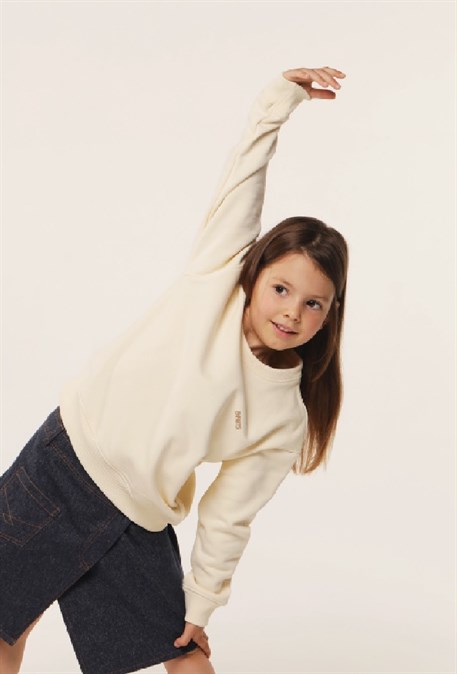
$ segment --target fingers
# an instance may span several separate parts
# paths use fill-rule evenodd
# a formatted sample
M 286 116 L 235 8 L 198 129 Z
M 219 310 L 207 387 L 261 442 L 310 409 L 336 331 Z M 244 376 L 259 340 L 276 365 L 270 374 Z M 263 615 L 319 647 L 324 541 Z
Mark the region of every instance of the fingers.
M 198 645 L 209 659 L 211 652 L 208 641 L 208 637 L 203 628 L 189 623 L 186 623 L 185 629 L 181 636 L 176 639 L 174 643 L 174 647 L 180 647 L 187 646 L 191 639 Z
M 184 631 L 181 636 L 176 639 L 174 643 L 175 648 L 176 647 L 180 647 L 187 646 L 192 637 L 192 630 L 189 624 L 187 622 Z
M 300 85 L 310 94 L 312 98 L 335 98 L 335 93 L 327 88 L 331 87 L 338 90 L 341 86 L 338 80 L 346 77 L 345 73 L 329 66 L 325 66 L 320 68 L 301 68 L 289 70 L 283 73 L 284 77 Z M 312 84 L 317 84 L 325 88 L 323 89 L 313 88 Z
M 193 638 L 194 640 L 198 645 L 207 657 L 209 658 L 211 654 L 211 650 L 209 646 L 208 637 L 206 634 L 207 633 L 203 633 L 199 636 L 194 636 Z
M 332 86 L 339 89 L 341 86 L 335 78 L 338 77 L 345 77 L 345 74 L 328 67 L 324 67 L 319 69 L 313 69 L 312 72 L 316 74 L 316 81 L 323 86 Z
M 334 99 L 336 98 L 336 94 L 335 92 L 328 89 L 324 89 L 312 88 L 312 87 L 308 90 L 312 99 Z

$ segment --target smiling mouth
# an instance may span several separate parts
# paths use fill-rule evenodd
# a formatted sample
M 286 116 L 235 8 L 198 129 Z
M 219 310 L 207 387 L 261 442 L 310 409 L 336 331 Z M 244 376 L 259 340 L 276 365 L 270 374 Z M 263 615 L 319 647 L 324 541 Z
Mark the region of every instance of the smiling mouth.
M 287 329 L 279 324 L 276 323 L 272 321 L 273 325 L 283 334 L 286 335 L 295 335 L 298 333 L 297 332 Z

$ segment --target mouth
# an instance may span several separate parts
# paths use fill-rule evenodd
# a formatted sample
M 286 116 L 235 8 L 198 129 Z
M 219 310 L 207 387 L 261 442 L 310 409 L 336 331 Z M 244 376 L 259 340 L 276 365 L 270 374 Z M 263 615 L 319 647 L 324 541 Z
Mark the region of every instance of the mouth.
M 298 334 L 297 332 L 293 331 L 285 326 L 279 324 L 272 321 L 272 323 L 278 333 L 284 336 L 292 336 Z

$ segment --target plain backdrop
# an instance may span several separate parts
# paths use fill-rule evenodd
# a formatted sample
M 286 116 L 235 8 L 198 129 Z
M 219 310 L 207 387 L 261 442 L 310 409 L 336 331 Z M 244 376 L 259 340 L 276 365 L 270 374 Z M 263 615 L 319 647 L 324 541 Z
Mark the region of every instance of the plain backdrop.
M 348 74 L 335 101 L 304 101 L 281 131 L 277 153 L 270 166 L 263 218 L 264 232 L 290 215 L 312 215 L 339 229 L 349 242 L 351 258 L 343 354 L 345 386 L 344 407 L 328 467 L 305 477 L 289 476 L 276 495 L 254 520 L 251 540 L 235 572 L 230 603 L 213 614 L 208 629 L 216 674 L 448 674 L 455 671 L 455 601 L 454 316 L 455 4 L 451 2 L 38 2 L 2 2 L 2 339 L 1 464 L 3 472 L 57 403 L 61 387 L 94 353 L 138 319 L 180 273 L 227 160 L 239 139 L 255 96 L 271 80 L 287 68 L 333 66 Z M 72 674 L 80 671 L 56 602 L 30 635 L 23 666 L 24 674 Z M 197 492 L 192 513 L 177 529 L 186 571 L 195 532 L 197 502 L 219 467 L 202 465 L 197 474 Z M 165 672 L 161 665 L 143 671 Z

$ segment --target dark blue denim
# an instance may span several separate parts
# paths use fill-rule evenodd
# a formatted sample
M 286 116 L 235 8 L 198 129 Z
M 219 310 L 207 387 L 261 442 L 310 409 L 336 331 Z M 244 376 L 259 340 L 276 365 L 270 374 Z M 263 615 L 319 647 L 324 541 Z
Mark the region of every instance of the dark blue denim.
M 182 585 L 183 572 L 177 536 L 171 524 L 158 532 L 150 532 L 132 522 L 105 496 L 84 469 L 74 451 L 57 407 L 30 439 L 13 463 L 0 478 L 0 638 L 12 645 L 38 616 L 57 600 L 77 658 L 83 674 L 123 674 L 163 662 L 198 648 L 196 642 L 190 641 L 187 647 L 175 648 L 173 644 L 185 627 L 185 600 Z

